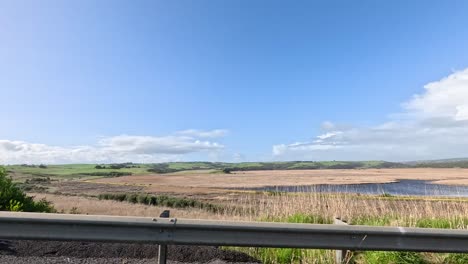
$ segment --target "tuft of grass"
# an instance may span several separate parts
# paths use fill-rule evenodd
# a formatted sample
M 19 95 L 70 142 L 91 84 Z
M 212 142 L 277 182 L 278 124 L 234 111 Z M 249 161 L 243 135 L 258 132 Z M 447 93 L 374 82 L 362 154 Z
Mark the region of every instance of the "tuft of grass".
M 390 197 L 394 197 L 394 195 L 388 193 L 384 193 L 378 196 L 383 197 L 388 197 L 386 198 Z
M 453 217 L 451 218 L 424 218 L 416 220 L 416 224 L 415 225 L 416 227 L 427 228 L 434 228 L 455 229 L 467 229 L 468 227 L 468 218 L 464 217 Z
M 447 254 L 447 255 L 444 259 L 444 263 L 462 264 L 464 264 L 468 263 L 468 254 Z
M 421 255 L 420 253 L 412 252 L 396 252 L 374 251 L 367 251 L 360 254 L 360 256 L 356 258 L 355 262 L 361 264 L 424 264 L 428 263 Z
M 295 214 L 283 217 L 275 217 L 271 216 L 261 219 L 260 220 L 260 221 L 269 222 L 278 222 L 295 223 L 299 223 L 320 224 L 329 224 L 333 223 L 333 220 L 329 218 L 325 218 L 319 215 L 312 215 L 301 213 L 297 213 Z
M 363 215 L 352 219 L 351 223 L 349 224 L 356 225 L 361 225 L 380 226 L 387 226 L 391 224 L 391 217 L 385 215 L 380 217 L 365 215 Z

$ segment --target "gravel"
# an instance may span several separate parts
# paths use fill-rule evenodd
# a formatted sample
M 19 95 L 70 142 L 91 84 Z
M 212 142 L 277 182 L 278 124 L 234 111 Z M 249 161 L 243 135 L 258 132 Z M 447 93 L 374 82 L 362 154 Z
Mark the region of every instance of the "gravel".
M 157 259 L 137 259 L 115 258 L 85 258 L 55 257 L 22 257 L 3 255 L 5 256 L 0 256 L 0 263 L 17 264 L 58 264 L 153 264 L 157 263 Z M 227 262 L 220 260 L 215 260 L 208 262 L 189 262 L 190 264 L 197 263 L 220 264 L 246 264 L 245 262 L 241 263 Z M 183 264 L 188 262 L 181 262 L 167 260 L 167 264 Z
M 96 264 L 136 264 L 157 263 L 158 245 L 150 244 L 103 243 L 79 242 L 39 241 L 23 240 L 25 241 L 0 241 L 0 263 L 24 264 L 43 263 L 65 263 Z M 258 261 L 243 253 L 206 246 L 168 246 L 168 263 L 208 263 L 212 264 L 235 263 L 259 263 Z

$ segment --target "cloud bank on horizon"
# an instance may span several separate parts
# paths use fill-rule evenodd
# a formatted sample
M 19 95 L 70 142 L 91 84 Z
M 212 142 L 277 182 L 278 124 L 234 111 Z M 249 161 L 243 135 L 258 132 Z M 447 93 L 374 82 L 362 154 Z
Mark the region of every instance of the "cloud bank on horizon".
M 468 69 L 456 72 L 447 77 L 424 86 L 424 92 L 413 96 L 410 100 L 402 104 L 402 112 L 390 115 L 389 121 L 370 127 L 362 127 L 338 124 L 328 121 L 323 122 L 321 126 L 323 133 L 308 141 L 274 145 L 272 149 L 271 160 L 382 160 L 395 161 L 460 157 L 468 157 L 468 76 Z M 75 146 L 57 146 L 14 140 L 0 140 L 0 164 L 43 163 L 51 164 L 78 163 L 149 162 L 185 161 L 193 154 L 206 154 L 208 160 L 220 153 L 226 152 L 225 146 L 213 140 L 226 137 L 229 131 L 225 129 L 205 130 L 188 129 L 164 136 L 145 136 L 123 135 L 101 138 L 95 145 Z M 224 157 L 233 157 L 231 161 L 238 161 L 241 156 L 245 159 L 245 155 L 236 153 Z
M 216 142 L 205 140 L 199 138 L 211 138 L 223 136 L 227 131 L 223 130 L 204 131 L 198 130 L 186 130 L 188 131 L 177 132 L 173 135 L 157 137 L 153 136 L 141 136 L 123 135 L 111 137 L 106 137 L 99 140 L 96 145 L 90 146 L 73 146 L 69 147 L 53 146 L 43 144 L 31 143 L 22 141 L 0 140 L 0 164 L 36 164 L 40 163 L 53 164 L 80 163 L 93 163 L 136 162 L 145 162 L 150 163 L 155 162 L 182 161 L 184 156 L 193 153 L 202 152 L 215 153 L 223 149 L 223 145 Z
M 349 125 L 340 125 L 327 121 L 322 124 L 323 133 L 312 140 L 305 142 L 297 142 L 290 144 L 282 144 L 274 145 L 272 149 L 273 156 L 278 160 L 383 160 L 396 161 L 461 157 L 468 157 L 468 69 L 452 73 L 447 77 L 440 80 L 426 84 L 423 93 L 415 95 L 408 101 L 402 104 L 403 112 L 391 115 L 390 121 L 371 127 L 361 127 Z

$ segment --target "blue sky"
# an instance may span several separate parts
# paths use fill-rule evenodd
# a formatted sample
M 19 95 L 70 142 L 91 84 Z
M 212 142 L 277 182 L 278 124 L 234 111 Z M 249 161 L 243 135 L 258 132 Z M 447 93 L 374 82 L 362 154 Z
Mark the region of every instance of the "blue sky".
M 186 160 L 239 161 L 357 159 L 405 160 L 467 156 L 468 139 L 462 139 L 468 129 L 465 119 L 468 114 L 468 30 L 468 3 L 464 1 L 265 1 L 84 1 L 9 1 L 0 4 L 0 119 L 3 127 L 0 131 L 0 163 L 147 162 Z

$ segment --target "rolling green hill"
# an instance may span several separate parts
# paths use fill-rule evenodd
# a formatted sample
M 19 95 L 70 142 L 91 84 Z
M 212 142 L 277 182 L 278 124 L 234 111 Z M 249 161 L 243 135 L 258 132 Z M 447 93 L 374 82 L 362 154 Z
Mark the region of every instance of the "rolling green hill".
M 236 171 L 269 170 L 290 170 L 313 169 L 344 169 L 397 168 L 468 168 L 468 159 L 451 159 L 447 160 L 419 161 L 401 163 L 382 161 L 299 161 L 277 162 L 246 162 L 236 163 L 214 162 L 177 162 L 146 164 L 129 163 L 113 164 L 79 164 L 57 165 L 11 165 L 5 166 L 7 170 L 17 175 L 59 178 L 94 177 L 113 177 L 129 175 L 138 175 L 152 173 L 171 173 L 184 171 L 205 170 L 210 170 L 214 172 L 223 172 L 228 173 Z

